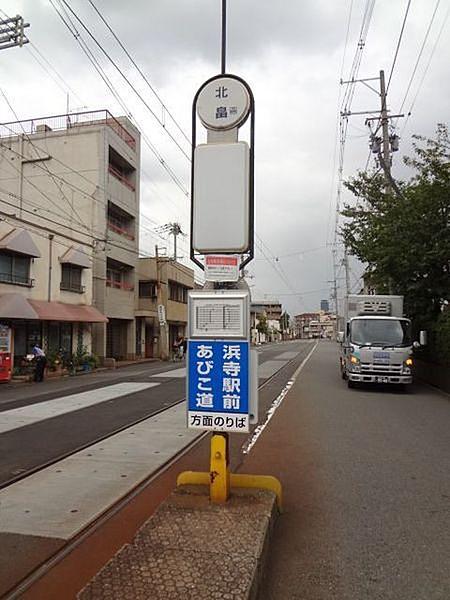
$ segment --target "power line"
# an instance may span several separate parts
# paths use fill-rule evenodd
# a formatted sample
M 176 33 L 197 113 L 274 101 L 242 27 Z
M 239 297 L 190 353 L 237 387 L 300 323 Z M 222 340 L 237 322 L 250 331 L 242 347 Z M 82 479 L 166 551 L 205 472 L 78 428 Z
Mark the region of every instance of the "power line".
M 338 142 L 339 130 L 341 97 L 343 89 L 341 83 L 339 83 L 338 90 L 338 96 L 336 113 L 335 136 L 334 142 L 332 174 L 330 190 L 330 197 L 328 211 L 328 216 L 326 232 L 326 241 L 328 244 L 329 238 L 332 208 L 332 199 L 336 176 L 336 166 Z M 344 48 L 342 58 L 340 74 L 340 82 L 342 81 L 343 75 L 349 35 L 353 6 L 353 0 L 351 0 L 348 14 Z
M 427 29 L 419 52 L 418 56 L 411 75 L 408 83 L 406 91 L 401 104 L 400 108 L 398 112 L 401 113 L 405 104 L 408 95 L 413 81 L 421 58 L 433 23 L 441 0 L 437 0 Z
M 406 22 L 410 7 L 411 3 L 411 0 L 408 1 L 402 25 L 398 40 L 390 73 L 386 90 L 387 95 L 389 88 L 396 62 L 403 35 Z
M 107 197 L 116 202 L 116 199 L 110 192 L 109 190 L 94 182 L 88 178 L 79 171 L 77 171 L 59 159 L 52 155 L 51 159 L 61 165 L 72 173 L 81 178 L 94 187 L 103 191 Z M 90 194 L 78 186 L 56 173 L 52 172 L 52 177 L 57 179 L 65 184 L 72 189 L 78 192 L 91 201 L 97 202 L 99 204 L 103 207 L 106 203 L 93 194 Z M 22 159 L 28 158 L 25 155 L 18 152 L 8 145 L 0 141 L 0 147 L 4 148 Z M 29 144 L 32 145 L 35 151 L 46 152 L 48 151 L 29 137 L 27 137 Z M 34 166 L 48 173 L 48 168 L 45 167 L 38 162 L 34 162 Z M 140 228 L 153 234 L 155 231 L 146 228 L 140 223 Z M 1 125 L 13 133 L 16 132 L 6 124 Z M 31 185 L 33 185 L 29 176 L 27 179 Z M 166 241 L 165 239 L 158 235 L 162 240 Z M 98 235 L 104 235 L 102 231 Z M 155 222 L 158 227 L 160 225 Z M 37 190 L 41 193 L 39 189 Z
M 186 159 L 190 162 L 190 157 L 175 138 L 164 125 L 164 124 L 151 108 L 145 99 L 130 81 L 122 70 L 98 41 L 83 21 L 72 8 L 66 0 L 57 0 L 61 3 L 62 2 L 79 23 L 88 35 L 124 80 L 155 119 L 161 126 Z
M 337 244 L 340 209 L 343 181 L 344 160 L 348 126 L 348 117 L 354 96 L 356 79 L 357 79 L 371 21 L 375 4 L 375 0 L 366 0 L 358 41 L 351 67 L 349 77 L 347 81 L 341 105 L 339 125 L 339 155 L 338 182 L 336 192 L 335 217 L 334 234 L 332 249 L 333 265 L 333 271 L 335 310 L 336 314 L 338 313 L 337 298 L 337 282 L 338 278 L 337 267 Z
M 73 174 L 85 181 L 90 185 L 101 190 L 110 198 L 116 202 L 116 198 L 111 194 L 110 190 L 103 187 L 97 182 L 93 181 L 87 177 L 79 170 L 75 170 L 70 166 L 54 156 L 50 158 Z M 180 208 L 177 206 L 170 196 L 162 198 L 157 187 L 152 180 L 146 171 L 141 166 L 141 171 L 147 178 L 146 183 L 151 185 L 157 197 L 165 204 L 168 202 L 173 204 L 176 212 L 174 214 L 179 217 Z M 93 194 L 90 194 L 58 174 L 52 173 L 53 177 L 57 178 L 71 188 L 78 191 L 84 196 L 92 201 L 99 203 L 103 206 L 103 201 L 98 198 Z M 48 153 L 48 149 L 39 145 L 28 136 L 28 142 L 32 145 L 34 149 L 43 152 Z M 4 147 L 9 151 L 14 153 L 22 158 L 27 158 L 27 157 L 15 151 L 8 145 L 0 141 L 0 146 Z M 15 130 L 8 126 L 10 124 L 4 123 L 1 125 L 15 135 Z M 45 170 L 43 166 L 35 163 L 38 168 Z M 184 207 L 188 209 L 187 203 Z
M 76 215 L 79 220 L 79 223 L 85 227 L 87 227 L 86 223 L 83 225 L 83 220 L 75 209 L 73 205 L 56 182 L 52 174 L 45 163 L 43 163 L 44 170 L 45 169 L 62 196 L 66 201 Z M 4 98 L 8 106 L 13 114 L 20 124 L 25 137 L 26 137 L 29 142 L 30 139 L 18 117 L 18 116 L 13 107 L 9 101 L 4 91 L 0 87 L 0 92 Z M 41 158 L 35 150 L 37 160 Z M 45 196 L 42 191 L 36 188 L 41 194 Z M 49 198 L 46 196 L 47 200 Z
M 112 35 L 143 79 L 160 103 L 163 109 L 169 116 L 180 132 L 190 145 L 191 140 L 180 125 L 164 103 L 154 87 L 143 72 L 112 28 L 92 0 L 88 0 L 88 1 Z
M 157 159 L 159 163 L 186 197 L 190 195 L 186 186 L 176 174 L 156 148 L 145 134 L 144 130 L 136 119 L 132 115 L 129 109 L 124 102 L 95 56 L 84 41 L 80 33 L 62 5 L 60 5 L 62 10 L 66 16 L 66 19 L 61 13 L 53 0 L 49 0 L 51 5 L 89 60 L 127 116 L 135 122 L 141 133 L 142 138 L 147 146 Z M 60 2 L 63 0 L 55 0 Z
M 445 16 L 440 30 L 433 46 L 429 59 L 427 63 L 415 95 L 411 105 L 401 133 L 402 135 L 405 130 L 418 96 L 422 87 L 425 78 L 428 71 L 435 52 L 437 47 L 446 24 L 448 18 L 450 13 L 450 7 L 449 7 Z
M 306 254 L 322 250 L 328 247 L 328 243 L 314 248 L 311 248 L 286 254 L 276 256 L 272 259 L 276 262 L 283 258 L 288 258 L 296 256 L 300 256 Z M 257 260 L 266 260 L 264 259 L 254 259 Z

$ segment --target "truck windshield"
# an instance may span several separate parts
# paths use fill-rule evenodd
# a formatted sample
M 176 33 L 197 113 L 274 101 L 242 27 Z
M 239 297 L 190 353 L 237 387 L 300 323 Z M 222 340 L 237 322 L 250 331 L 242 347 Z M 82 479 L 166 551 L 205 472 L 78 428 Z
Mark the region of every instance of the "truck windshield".
M 397 320 L 389 319 L 358 319 L 351 322 L 351 342 L 360 345 L 393 346 L 407 346 L 411 344 L 410 327 L 410 321 L 402 319 Z

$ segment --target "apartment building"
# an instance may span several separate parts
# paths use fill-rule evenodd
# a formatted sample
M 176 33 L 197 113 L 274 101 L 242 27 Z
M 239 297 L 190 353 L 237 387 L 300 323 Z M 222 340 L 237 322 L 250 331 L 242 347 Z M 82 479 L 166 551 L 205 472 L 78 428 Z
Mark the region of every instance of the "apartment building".
M 336 317 L 334 313 L 321 310 L 320 311 L 308 313 L 302 313 L 295 316 L 295 328 L 297 337 L 309 339 L 325 338 L 330 339 L 334 338 L 336 327 Z
M 81 342 L 101 358 L 133 359 L 136 354 L 135 290 L 138 255 L 140 157 L 140 134 L 126 117 L 116 119 L 106 110 L 33 119 L 0 125 L 0 274 L 0 319 L 15 322 L 15 344 L 29 350 L 32 341 L 40 341 L 49 348 L 56 344 L 73 347 L 81 341 L 78 331 L 82 331 Z
M 188 290 L 194 288 L 194 271 L 187 267 L 166 257 L 140 258 L 138 264 L 138 294 L 136 300 L 136 320 L 137 324 L 136 347 L 136 354 L 145 357 L 160 356 L 164 349 L 169 352 L 178 336 L 185 336 L 188 316 L 187 304 Z M 167 324 L 162 327 L 160 326 L 161 316 Z M 166 336 L 166 340 L 162 340 L 162 336 Z
M 282 336 L 280 320 L 282 315 L 282 304 L 277 301 L 267 301 L 263 302 L 251 302 L 250 319 L 251 339 L 253 343 L 259 344 L 260 343 L 281 341 Z M 265 319 L 265 331 L 262 331 L 260 325 L 262 319 Z

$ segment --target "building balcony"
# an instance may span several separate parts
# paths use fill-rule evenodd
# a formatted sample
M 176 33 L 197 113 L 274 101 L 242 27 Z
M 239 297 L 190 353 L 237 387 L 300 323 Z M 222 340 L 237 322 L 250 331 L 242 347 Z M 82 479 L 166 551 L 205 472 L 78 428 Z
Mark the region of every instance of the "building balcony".
M 129 189 L 134 192 L 135 192 L 135 185 L 130 181 L 122 174 L 120 170 L 119 170 L 111 164 L 108 165 L 108 170 L 111 175 L 112 175 L 124 185 Z
M 12 273 L 0 273 L 0 283 L 4 283 L 14 285 L 18 285 L 26 287 L 34 287 L 34 279 L 33 279 Z
M 122 281 L 117 281 L 109 279 L 106 279 L 106 287 L 114 288 L 115 289 L 119 289 L 130 292 L 130 291 L 134 291 L 134 285 L 135 284 Z
M 131 241 L 135 241 L 135 235 L 125 227 L 122 227 L 108 220 L 107 225 L 108 229 L 126 238 Z
M 78 284 L 73 283 L 61 282 L 60 285 L 60 290 L 62 291 L 66 291 L 75 293 L 82 294 L 85 292 L 85 286 Z

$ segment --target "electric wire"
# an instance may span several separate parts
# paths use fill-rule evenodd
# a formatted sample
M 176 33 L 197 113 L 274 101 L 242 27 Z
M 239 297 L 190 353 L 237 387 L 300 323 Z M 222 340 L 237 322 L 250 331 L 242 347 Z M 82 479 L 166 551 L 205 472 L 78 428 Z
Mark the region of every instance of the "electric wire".
M 150 82 L 148 78 L 133 58 L 129 52 L 98 8 L 92 0 L 88 0 L 88 1 L 114 38 L 143 79 L 160 103 L 164 111 L 168 114 L 172 121 L 188 143 L 192 143 L 189 137 L 184 131 L 175 118 L 164 103 L 154 87 Z
M 430 56 L 423 73 L 411 105 L 406 119 L 402 129 L 401 136 L 405 130 L 420 92 L 424 81 L 427 74 L 442 34 L 447 22 L 450 12 L 450 7 L 449 7 L 443 20 L 442 25 L 434 43 Z
M 55 179 L 45 163 L 45 161 L 42 165 L 47 172 L 49 176 L 52 180 L 55 186 L 59 191 L 61 195 L 78 218 L 79 222 L 83 227 L 88 228 L 87 224 L 83 220 L 73 205 L 67 197 L 60 186 L 56 183 Z M 11 111 L 19 123 L 22 129 L 24 135 L 30 142 L 30 137 L 26 132 L 21 121 L 19 119 L 17 114 L 2 88 L 0 88 L 0 93 L 3 97 Z M 34 187 L 44 196 L 49 200 L 50 200 L 41 190 L 32 184 L 30 184 Z M 37 160 L 41 158 L 35 150 Z M 26 179 L 25 175 L 23 179 Z
M 386 89 L 386 96 L 389 89 L 397 59 L 400 47 L 402 40 L 405 27 L 411 3 L 411 0 L 408 0 L 407 5 L 404 16 L 401 29 L 398 40 L 393 60 L 390 72 Z
M 356 80 L 358 76 L 359 71 L 370 25 L 372 18 L 375 4 L 375 0 L 366 0 L 362 21 L 357 44 L 348 79 L 346 83 L 340 109 L 339 128 L 339 153 L 338 182 L 336 191 L 335 214 L 334 234 L 331 253 L 332 257 L 334 288 L 335 310 L 336 314 L 338 313 L 337 294 L 337 283 L 338 279 L 337 264 L 337 245 L 340 210 L 343 181 L 344 162 L 348 125 L 348 117 L 351 113 L 351 107 L 354 97 Z
M 437 0 L 429 23 L 417 58 L 412 72 L 405 93 L 400 107 L 398 112 L 401 113 L 405 104 L 407 98 L 413 81 L 428 38 L 432 26 L 441 0 Z M 398 122 L 399 118 L 397 118 L 396 125 Z
M 64 5 L 60 5 L 67 18 L 60 12 L 53 0 L 49 0 L 51 5 L 69 31 L 80 46 L 83 52 L 91 63 L 127 116 L 134 121 L 141 133 L 142 138 L 144 142 L 157 159 L 158 162 L 185 196 L 189 198 L 189 193 L 185 184 L 176 174 L 146 135 L 139 122 L 135 119 L 106 74 L 95 56 L 84 41 L 80 33 L 67 13 L 64 9 Z M 56 1 L 61 2 L 61 0 Z
M 156 114 L 142 95 L 130 81 L 122 70 L 98 41 L 83 21 L 72 8 L 66 0 L 57 0 L 66 7 L 103 54 L 112 65 L 150 113 L 161 126 L 186 159 L 190 162 L 191 160 L 190 156 L 182 147 L 173 135 L 169 131 L 161 120 Z
M 52 156 L 51 159 L 65 168 L 71 173 L 81 178 L 95 188 L 104 192 L 106 196 L 117 203 L 118 199 L 113 196 L 110 190 L 105 188 L 87 177 L 82 173 L 74 169 L 56 157 Z M 94 195 L 89 193 L 60 175 L 52 171 L 52 176 L 79 193 L 91 201 L 96 202 L 104 208 L 105 202 Z M 10 145 L 0 141 L 0 146 L 9 152 L 14 154 L 22 159 L 26 159 L 27 157 L 13 149 Z M 38 145 L 30 136 L 27 141 L 33 146 L 36 151 L 48 153 L 48 149 Z M 43 167 L 39 162 L 35 162 L 34 167 L 38 168 L 48 173 L 48 169 Z M 15 135 L 15 130 L 6 124 L 1 125 Z M 155 232 L 146 228 L 140 224 L 140 228 L 153 234 Z M 158 234 L 155 234 L 164 241 L 168 241 Z M 104 234 L 96 232 L 100 235 Z M 160 225 L 155 222 L 158 226 Z

